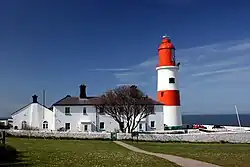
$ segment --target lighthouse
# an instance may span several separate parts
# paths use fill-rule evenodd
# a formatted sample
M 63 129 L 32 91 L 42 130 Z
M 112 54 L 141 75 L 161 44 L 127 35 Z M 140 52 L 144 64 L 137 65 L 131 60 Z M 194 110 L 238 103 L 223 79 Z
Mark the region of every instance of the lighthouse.
M 161 43 L 158 49 L 158 53 L 159 59 L 158 64 L 156 68 L 157 72 L 157 95 L 158 101 L 159 101 L 164 104 L 163 108 L 164 122 L 164 127 L 167 127 L 167 129 L 178 129 L 182 128 L 182 115 L 180 109 L 181 104 L 180 103 L 180 93 L 178 85 L 179 79 L 178 80 L 179 67 L 179 63 L 176 64 L 175 55 L 175 48 L 169 37 L 163 35 Z

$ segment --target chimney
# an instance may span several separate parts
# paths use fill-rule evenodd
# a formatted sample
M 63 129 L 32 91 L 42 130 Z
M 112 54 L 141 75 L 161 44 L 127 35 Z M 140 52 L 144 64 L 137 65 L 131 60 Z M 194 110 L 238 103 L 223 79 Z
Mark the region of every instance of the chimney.
M 86 92 L 86 85 L 82 84 L 81 86 L 80 84 L 80 98 L 86 98 L 87 97 Z
M 37 100 L 38 95 L 37 97 L 37 95 L 34 95 L 32 96 L 33 100 L 32 102 L 35 103 L 39 102 Z

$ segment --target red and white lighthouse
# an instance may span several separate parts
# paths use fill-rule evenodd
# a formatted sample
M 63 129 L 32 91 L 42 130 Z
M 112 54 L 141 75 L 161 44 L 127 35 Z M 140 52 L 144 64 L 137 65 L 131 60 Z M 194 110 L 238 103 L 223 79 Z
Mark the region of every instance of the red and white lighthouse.
M 168 127 L 170 129 L 180 129 L 182 126 L 182 115 L 180 109 L 180 96 L 178 84 L 179 81 L 178 76 L 179 64 L 180 63 L 176 64 L 175 57 L 175 48 L 168 36 L 163 36 L 162 41 L 158 49 L 159 60 L 158 63 L 156 70 L 157 70 L 157 93 L 158 101 L 159 101 L 164 104 L 163 108 L 164 120 L 164 125 Z

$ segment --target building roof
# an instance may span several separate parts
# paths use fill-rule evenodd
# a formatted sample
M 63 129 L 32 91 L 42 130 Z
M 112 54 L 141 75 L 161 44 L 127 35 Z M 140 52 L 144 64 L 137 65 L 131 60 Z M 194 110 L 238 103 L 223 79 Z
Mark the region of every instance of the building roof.
M 27 107 L 32 104 L 34 103 L 32 102 L 24 106 L 12 113 L 10 114 L 13 115 L 17 113 L 23 109 Z M 46 106 L 41 104 L 38 102 L 36 103 L 38 104 L 50 110 L 52 110 Z
M 81 105 L 100 105 L 102 104 L 102 100 L 101 97 L 88 97 L 81 99 L 83 98 L 77 97 L 73 97 L 68 95 L 65 97 L 53 104 L 53 106 L 64 106 Z M 163 105 L 163 104 L 150 98 L 150 99 L 154 105 Z M 140 103 L 142 104 L 143 102 L 141 101 Z

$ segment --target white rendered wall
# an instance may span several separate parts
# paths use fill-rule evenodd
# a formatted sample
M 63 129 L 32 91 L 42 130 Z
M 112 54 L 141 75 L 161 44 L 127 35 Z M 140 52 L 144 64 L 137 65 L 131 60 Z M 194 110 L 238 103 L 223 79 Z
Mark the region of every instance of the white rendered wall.
M 96 109 L 94 106 L 55 106 L 54 105 L 53 110 L 55 113 L 55 129 L 57 130 L 60 128 L 65 128 L 65 123 L 70 123 L 70 131 L 82 131 L 81 123 L 85 124 L 89 124 L 88 129 L 88 131 L 95 131 L 97 126 L 99 125 L 97 121 L 98 121 L 97 117 L 96 116 Z M 65 115 L 65 107 L 70 107 L 70 115 Z M 83 114 L 83 109 L 84 107 L 86 108 L 86 113 L 88 114 Z
M 157 91 L 170 90 L 177 90 L 179 89 L 178 85 L 179 81 L 178 74 L 178 67 L 169 67 L 165 66 L 167 67 L 158 67 L 157 70 Z M 175 78 L 175 83 L 169 83 L 169 78 Z
M 155 105 L 155 114 L 152 114 L 147 117 L 147 126 L 148 124 L 147 130 L 150 131 L 159 131 L 164 130 L 164 120 L 163 105 Z M 151 121 L 155 121 L 155 128 L 152 128 L 150 127 Z
M 39 129 L 42 129 L 43 127 L 43 122 L 46 121 L 48 122 L 48 130 L 55 130 L 54 121 L 54 115 L 53 111 L 52 111 L 45 107 L 39 104 L 37 104 L 37 115 L 40 115 L 38 116 L 39 124 L 38 123 Z M 33 122 L 33 124 L 35 123 L 37 122 Z
M 163 106 L 164 120 L 164 124 L 168 126 L 182 126 L 182 115 L 180 110 L 180 106 Z
M 99 122 L 104 122 L 104 127 L 103 131 L 110 132 L 112 132 L 116 130 L 119 130 L 119 125 L 111 116 L 107 115 L 108 114 L 102 115 L 100 113 L 99 118 Z

